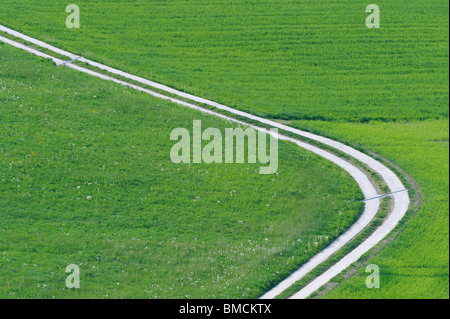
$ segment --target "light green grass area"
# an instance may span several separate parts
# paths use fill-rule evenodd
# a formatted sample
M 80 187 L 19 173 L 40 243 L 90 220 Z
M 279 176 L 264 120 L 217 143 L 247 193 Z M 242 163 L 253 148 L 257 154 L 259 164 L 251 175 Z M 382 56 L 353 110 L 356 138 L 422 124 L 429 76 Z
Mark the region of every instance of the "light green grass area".
M 364 286 L 367 275 L 363 266 L 357 275 L 345 280 L 341 277 L 336 280 L 342 284 L 325 297 L 333 298 L 448 298 L 449 288 L 449 232 L 449 120 L 432 120 L 412 123 L 387 123 L 373 122 L 366 124 L 341 124 L 325 122 L 297 122 L 292 125 L 326 131 L 331 136 L 379 153 L 397 164 L 409 173 L 419 184 L 423 199 L 420 210 L 407 222 L 405 230 L 376 257 L 369 260 L 367 264 L 377 264 L 380 268 L 380 289 L 368 289 Z
M 280 143 L 279 169 L 276 175 L 259 175 L 259 164 L 172 164 L 169 151 L 176 141 L 169 140 L 173 128 L 182 127 L 192 130 L 192 120 L 201 119 L 203 128 L 214 127 L 224 130 L 232 124 L 63 67 L 56 67 L 50 62 L 4 44 L 0 45 L 0 298 L 63 298 L 78 297 L 177 298 L 181 297 L 214 298 L 257 297 L 309 259 L 352 223 L 362 210 L 362 194 L 350 176 L 331 163 L 288 143 Z M 65 267 L 72 262 L 81 266 L 81 288 L 76 291 L 65 289 Z
M 403 232 L 373 262 L 379 264 L 383 273 L 381 291 L 370 291 L 365 287 L 363 274 L 343 283 L 330 297 L 448 297 L 448 232 L 448 178 L 449 44 L 449 1 L 422 1 L 416 0 L 378 1 L 381 17 L 381 29 L 366 29 L 366 3 L 355 1 L 301 1 L 297 0 L 233 1 L 193 0 L 152 1 L 136 0 L 125 1 L 77 0 L 81 10 L 81 29 L 65 29 L 65 4 L 49 0 L 3 0 L 0 9 L 0 23 L 88 58 L 239 109 L 270 118 L 292 121 L 290 125 L 324 134 L 375 151 L 394 162 L 417 180 L 423 194 L 423 206 L 406 224 Z

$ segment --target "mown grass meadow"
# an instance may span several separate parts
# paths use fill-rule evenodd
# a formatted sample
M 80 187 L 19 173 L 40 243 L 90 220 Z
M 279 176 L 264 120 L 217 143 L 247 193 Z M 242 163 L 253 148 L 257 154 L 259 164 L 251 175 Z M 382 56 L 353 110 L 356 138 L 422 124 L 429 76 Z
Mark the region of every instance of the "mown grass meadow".
M 362 194 L 350 176 L 329 162 L 287 143 L 280 143 L 278 173 L 271 175 L 259 175 L 259 164 L 173 164 L 170 159 L 170 151 L 175 142 L 169 139 L 173 128 L 183 127 L 192 130 L 192 120 L 200 119 L 204 127 L 215 127 L 223 130 L 234 125 L 63 67 L 56 68 L 51 61 L 44 60 L 4 44 L 0 46 L 0 298 L 207 298 L 221 298 L 258 297 L 271 285 L 285 277 L 352 224 L 362 210 Z M 80 265 L 82 287 L 73 291 L 65 287 L 66 266 L 73 263 Z

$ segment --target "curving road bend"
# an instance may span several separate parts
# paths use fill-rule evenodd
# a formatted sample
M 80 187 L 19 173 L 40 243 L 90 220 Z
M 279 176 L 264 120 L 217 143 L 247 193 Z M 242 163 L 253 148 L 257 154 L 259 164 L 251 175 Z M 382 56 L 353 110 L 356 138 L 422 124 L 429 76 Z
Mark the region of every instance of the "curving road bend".
M 1 25 L 0 30 L 13 36 L 66 57 L 72 60 L 76 60 L 110 73 L 140 83 L 194 102 L 205 104 L 226 112 L 303 137 L 310 139 L 338 150 L 365 164 L 379 175 L 390 190 L 393 201 L 393 207 L 389 216 L 381 226 L 368 238 L 338 262 L 290 298 L 306 298 L 356 261 L 389 234 L 398 224 L 408 210 L 410 199 L 400 179 L 387 167 L 373 158 L 342 143 L 314 134 L 296 129 L 280 123 L 259 117 L 206 99 L 182 92 L 166 86 L 75 55 Z M 366 227 L 375 216 L 378 211 L 380 203 L 379 195 L 369 179 L 358 167 L 326 150 L 273 131 L 269 131 L 262 127 L 250 124 L 188 102 L 164 95 L 145 88 L 75 65 L 52 56 L 7 38 L 0 36 L 0 40 L 15 47 L 44 58 L 52 59 L 56 65 L 62 65 L 93 76 L 133 88 L 159 98 L 215 116 L 268 133 L 281 140 L 289 141 L 324 158 L 336 164 L 346 171 L 356 180 L 366 199 L 364 211 L 358 220 L 348 230 L 322 251 L 317 254 L 295 272 L 261 297 L 263 299 L 274 298 L 319 265 L 344 246 Z

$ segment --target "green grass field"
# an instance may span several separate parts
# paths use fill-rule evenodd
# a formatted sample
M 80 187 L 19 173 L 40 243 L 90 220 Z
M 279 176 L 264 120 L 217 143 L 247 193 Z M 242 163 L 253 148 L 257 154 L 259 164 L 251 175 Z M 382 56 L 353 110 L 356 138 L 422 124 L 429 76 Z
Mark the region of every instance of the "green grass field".
M 194 1 L 190 0 L 156 1 L 78 1 L 81 11 L 81 29 L 65 29 L 65 5 L 48 0 L 19 2 L 11 0 L 3 0 L 0 9 L 0 23 L 85 57 L 248 112 L 279 120 L 289 120 L 291 125 L 323 134 L 378 153 L 400 166 L 418 182 L 424 201 L 419 211 L 407 221 L 402 233 L 369 263 L 379 264 L 382 274 L 382 289 L 375 291 L 365 288 L 363 271 L 349 279 L 341 278 L 339 287 L 325 296 L 343 298 L 356 297 L 441 298 L 449 296 L 448 199 L 448 75 L 448 2 L 442 0 L 430 2 L 398 0 L 394 2 L 378 1 L 381 12 L 381 29 L 367 29 L 365 25 L 365 4 L 349 1 Z M 76 81 L 65 79 L 60 86 L 79 85 Z M 125 103 L 120 95 L 111 95 L 119 105 Z M 83 107 L 95 109 L 90 98 Z M 314 197 L 305 197 L 305 202 L 314 203 Z M 252 296 L 258 288 L 240 296 Z M 161 125 L 154 131 L 163 135 Z M 161 121 L 170 119 L 162 114 Z M 242 194 L 242 204 L 248 199 Z M 211 183 L 205 176 L 202 182 Z M 24 75 L 23 82 L 31 75 Z M 244 180 L 241 187 L 246 189 Z
M 173 164 L 170 159 L 170 131 L 178 126 L 191 129 L 193 119 L 201 119 L 204 127 L 226 128 L 234 125 L 65 68 L 57 68 L 50 62 L 3 44 L 0 48 L 0 172 L 1 181 L 0 192 L 0 298 L 51 298 L 84 297 L 219 298 L 258 297 L 271 285 L 285 277 L 352 224 L 362 209 L 362 195 L 351 177 L 333 164 L 287 143 L 280 143 L 279 169 L 276 175 L 259 175 L 259 164 Z M 72 263 L 80 264 L 82 289 L 70 291 L 65 288 L 65 266 Z

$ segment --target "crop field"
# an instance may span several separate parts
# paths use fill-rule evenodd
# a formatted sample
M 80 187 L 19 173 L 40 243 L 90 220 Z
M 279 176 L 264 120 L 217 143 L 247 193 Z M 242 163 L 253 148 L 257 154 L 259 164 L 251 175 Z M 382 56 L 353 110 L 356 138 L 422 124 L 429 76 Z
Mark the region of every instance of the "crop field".
M 381 280 L 383 289 L 360 289 L 365 286 L 366 274 L 363 267 L 358 275 L 350 279 L 338 278 L 342 283 L 336 290 L 324 296 L 331 298 L 448 298 L 449 288 L 449 232 L 449 126 L 448 119 L 401 123 L 372 122 L 368 124 L 353 123 L 305 122 L 298 122 L 293 125 L 323 131 L 346 142 L 366 148 L 383 155 L 411 174 L 419 185 L 422 196 L 422 203 L 419 210 L 406 224 L 403 232 L 376 257 L 366 263 L 377 264 L 383 271 Z
M 74 53 L 146 78 L 240 109 L 279 119 L 316 119 L 353 121 L 384 120 L 390 121 L 448 117 L 446 80 L 448 49 L 448 2 L 444 0 L 428 2 L 413 0 L 388 1 L 377 2 L 383 8 L 383 27 L 379 30 L 368 30 L 365 25 L 365 5 L 354 1 L 329 1 L 268 0 L 236 1 L 194 0 L 151 1 L 141 0 L 126 1 L 82 0 L 76 2 L 81 8 L 81 29 L 66 29 L 65 3 L 57 4 L 52 0 L 30 0 L 24 1 L 4 0 L 0 9 L 0 18 L 3 24 Z
M 353 180 L 331 163 L 287 143 L 280 143 L 280 168 L 275 176 L 259 176 L 256 164 L 234 165 L 174 165 L 168 157 L 170 131 L 176 127 L 191 127 L 193 119 L 201 118 L 205 126 L 224 128 L 234 125 L 62 68 L 5 45 L 0 45 L 0 210 L 0 297 L 57 297 L 256 298 L 318 252 L 352 224 L 362 210 L 362 194 Z M 376 2 L 381 9 L 381 29 L 368 29 L 365 24 L 367 3 L 355 1 L 310 0 L 218 1 L 210 0 L 130 1 L 79 0 L 81 28 L 66 29 L 66 4 L 49 0 L 1 0 L 0 24 L 87 58 L 244 111 L 338 140 L 368 153 L 373 152 L 399 166 L 417 182 L 421 197 L 420 207 L 413 207 L 393 237 L 364 261 L 381 268 L 381 289 L 366 289 L 364 267 L 359 267 L 353 276 L 342 274 L 314 296 L 324 298 L 449 298 L 449 88 L 448 1 L 397 0 Z M 64 290 L 65 265 L 84 262 L 92 286 L 78 291 Z

